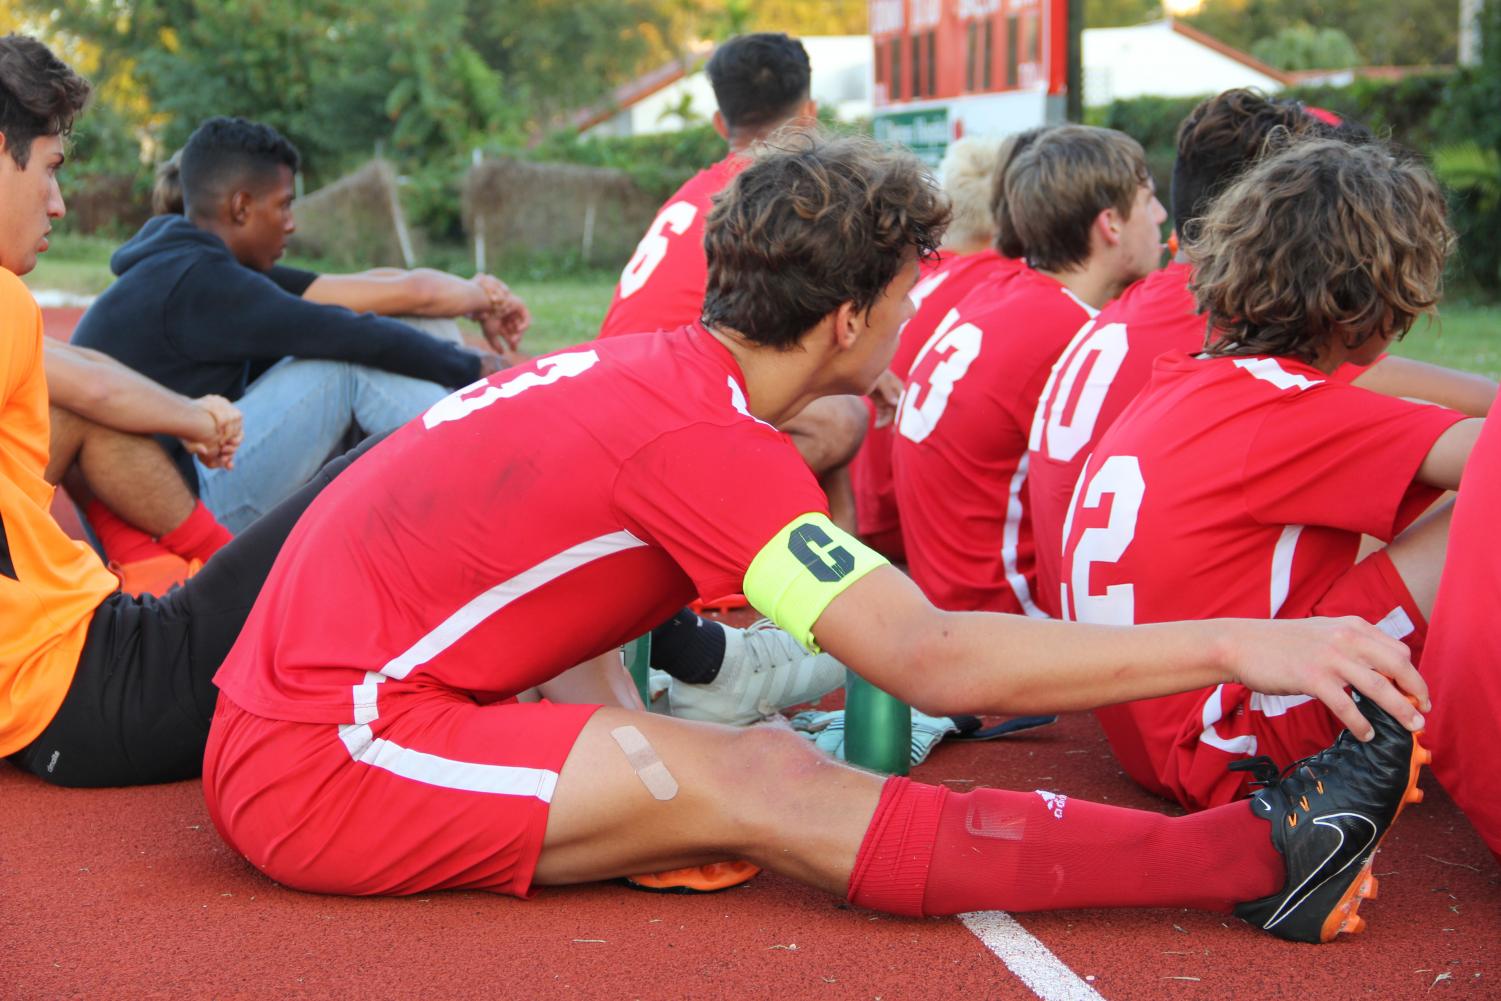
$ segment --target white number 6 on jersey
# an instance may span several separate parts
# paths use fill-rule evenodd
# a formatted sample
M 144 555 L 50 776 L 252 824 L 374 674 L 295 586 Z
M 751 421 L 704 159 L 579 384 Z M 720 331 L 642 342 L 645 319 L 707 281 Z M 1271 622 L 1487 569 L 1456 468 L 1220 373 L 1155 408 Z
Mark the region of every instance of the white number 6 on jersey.
M 662 209 L 638 245 L 634 254 L 622 272 L 619 282 L 619 295 L 623 300 L 641 289 L 664 258 L 669 248 L 668 231 L 675 235 L 680 235 L 691 225 L 698 213 L 698 207 L 691 202 L 679 201 L 670 204 Z

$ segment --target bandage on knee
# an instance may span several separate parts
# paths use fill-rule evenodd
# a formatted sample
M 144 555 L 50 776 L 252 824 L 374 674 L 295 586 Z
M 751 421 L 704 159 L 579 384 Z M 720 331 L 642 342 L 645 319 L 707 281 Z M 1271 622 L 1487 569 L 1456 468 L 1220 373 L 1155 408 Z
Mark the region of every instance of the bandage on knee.
M 655 799 L 665 801 L 676 797 L 678 784 L 650 743 L 636 726 L 627 725 L 612 729 L 611 735 L 623 752 L 637 775 Z

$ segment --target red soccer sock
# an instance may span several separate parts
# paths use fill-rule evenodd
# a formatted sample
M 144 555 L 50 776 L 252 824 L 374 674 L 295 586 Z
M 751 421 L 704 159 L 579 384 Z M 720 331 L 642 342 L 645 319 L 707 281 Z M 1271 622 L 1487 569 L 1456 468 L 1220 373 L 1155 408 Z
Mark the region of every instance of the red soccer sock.
M 1225 912 L 1239 902 L 1267 896 L 1283 886 L 1286 868 L 1272 844 L 1266 824 L 1241 802 L 1180 818 L 1098 804 L 1058 795 L 983 789 L 964 794 L 895 777 L 888 781 L 858 854 L 847 898 L 860 906 L 913 916 L 997 909 L 1016 911 L 1110 906 L 1183 907 Z
M 148 534 L 123 520 L 101 502 L 95 498 L 84 505 L 84 515 L 104 550 L 106 561 L 123 565 L 149 558 L 169 554 L 170 550 L 160 544 Z
M 198 559 L 205 562 L 217 551 L 232 540 L 233 536 L 199 500 L 190 515 L 176 528 L 160 537 L 160 544 L 185 559 Z

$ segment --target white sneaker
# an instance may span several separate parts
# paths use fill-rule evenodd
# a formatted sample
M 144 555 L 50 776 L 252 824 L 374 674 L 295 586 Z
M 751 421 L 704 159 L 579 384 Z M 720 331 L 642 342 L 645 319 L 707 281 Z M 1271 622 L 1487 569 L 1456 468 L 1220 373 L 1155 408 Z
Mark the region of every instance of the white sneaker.
M 722 666 L 714 681 L 699 686 L 672 679 L 669 689 L 672 716 L 735 725 L 751 724 L 786 707 L 812 701 L 844 684 L 845 667 L 830 654 L 809 655 L 789 634 L 767 619 L 761 619 L 745 629 L 724 626 L 726 646 Z

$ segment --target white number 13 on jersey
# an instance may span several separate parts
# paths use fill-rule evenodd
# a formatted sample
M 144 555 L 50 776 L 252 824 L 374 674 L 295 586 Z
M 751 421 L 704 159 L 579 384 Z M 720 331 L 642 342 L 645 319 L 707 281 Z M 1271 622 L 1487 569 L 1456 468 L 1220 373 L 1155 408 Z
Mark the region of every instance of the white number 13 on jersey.
M 429 430 L 446 423 L 459 420 L 487 407 L 500 400 L 516 396 L 526 391 L 555 383 L 562 379 L 577 376 L 593 367 L 600 359 L 594 350 L 562 353 L 541 359 L 537 363 L 537 370 L 522 373 L 500 384 L 492 384 L 487 377 L 449 395 L 432 406 L 423 416 L 424 425 Z
M 931 433 L 945 410 L 955 386 L 964 376 L 980 353 L 983 335 L 979 328 L 969 323 L 959 323 L 958 309 L 949 312 L 912 364 L 912 376 L 899 402 L 896 426 L 902 436 L 914 442 L 921 442 Z M 916 374 L 930 353 L 943 356 L 926 378 L 926 387 Z

